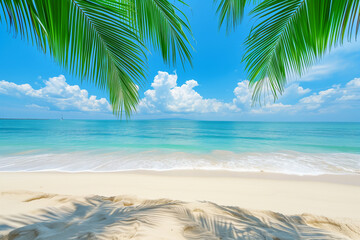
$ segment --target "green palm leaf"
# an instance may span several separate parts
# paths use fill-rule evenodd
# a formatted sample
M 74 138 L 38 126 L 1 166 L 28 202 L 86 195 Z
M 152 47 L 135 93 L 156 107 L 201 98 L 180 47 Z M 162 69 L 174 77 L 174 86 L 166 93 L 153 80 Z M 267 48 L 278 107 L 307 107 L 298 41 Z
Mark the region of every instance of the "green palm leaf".
M 258 23 L 252 30 L 246 42 L 247 47 L 247 51 L 244 58 L 249 75 L 250 85 L 255 86 L 253 99 L 259 99 L 265 91 L 271 91 L 275 99 L 283 92 L 287 79 L 296 76 L 300 76 L 312 65 L 334 46 L 342 44 L 345 38 L 351 40 L 352 36 L 357 34 L 359 26 L 359 0 L 328 0 L 324 1 L 312 0 L 264 0 L 253 10 L 253 14 L 258 18 Z
M 83 80 L 89 80 L 102 89 L 107 89 L 114 113 L 121 115 L 124 111 L 127 117 L 134 111 L 139 99 L 138 94 L 138 84 L 141 84 L 145 76 L 145 46 L 142 36 L 144 30 L 138 22 L 141 17 L 137 15 L 143 13 L 137 9 L 137 5 L 125 1 L 115 0 L 63 0 L 59 1 L 51 0 L 0 0 L 1 6 L 3 11 L 1 20 L 5 21 L 12 32 L 28 40 L 45 52 L 54 57 L 55 61 Z M 191 55 L 188 50 L 189 42 L 181 26 L 188 26 L 178 16 L 174 6 L 166 1 L 154 0 L 157 4 L 161 4 L 166 11 L 166 18 L 162 18 L 163 24 L 172 24 L 166 29 L 157 30 L 155 25 L 159 22 L 148 19 L 147 32 L 150 37 L 161 31 L 161 43 L 154 41 L 154 38 L 149 38 L 149 43 L 160 47 L 166 62 L 171 54 L 179 50 L 180 56 L 184 62 L 191 59 Z M 171 53 L 167 53 L 167 46 L 171 46 Z M 176 28 L 177 34 L 171 33 Z M 148 18 L 156 17 L 155 13 Z M 163 13 L 158 13 L 157 17 Z
M 183 66 L 188 61 L 192 66 L 192 60 L 191 62 L 192 55 L 189 49 L 192 47 L 186 34 L 187 32 L 191 37 L 192 34 L 188 20 L 182 11 L 173 4 L 172 4 L 167 0 L 125 0 L 130 5 L 132 10 L 130 18 L 134 20 L 133 24 L 136 29 L 138 29 L 142 40 L 151 43 L 155 49 L 160 51 L 165 62 L 176 64 L 178 56 Z M 177 2 L 184 4 L 181 0 Z
M 243 18 L 244 14 L 245 8 L 249 3 L 254 2 L 258 2 L 255 0 L 214 0 L 214 3 L 219 5 L 217 6 L 216 12 L 219 16 L 219 30 L 223 24 L 226 23 L 226 28 L 227 32 L 230 32 L 230 30 L 235 29 L 241 22 Z

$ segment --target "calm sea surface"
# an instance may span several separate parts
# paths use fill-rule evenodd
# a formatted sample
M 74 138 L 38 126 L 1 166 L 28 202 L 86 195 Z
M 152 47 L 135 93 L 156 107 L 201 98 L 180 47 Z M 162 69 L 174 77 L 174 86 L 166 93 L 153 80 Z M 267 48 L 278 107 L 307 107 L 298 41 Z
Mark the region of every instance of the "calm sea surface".
M 360 123 L 276 123 L 254 122 L 221 122 L 173 120 L 138 121 L 53 120 L 0 120 L 0 171 L 44 171 L 48 170 L 67 171 L 120 171 L 138 169 L 165 170 L 174 169 L 217 169 L 237 171 L 260 171 L 277 172 L 293 174 L 347 174 L 360 173 Z

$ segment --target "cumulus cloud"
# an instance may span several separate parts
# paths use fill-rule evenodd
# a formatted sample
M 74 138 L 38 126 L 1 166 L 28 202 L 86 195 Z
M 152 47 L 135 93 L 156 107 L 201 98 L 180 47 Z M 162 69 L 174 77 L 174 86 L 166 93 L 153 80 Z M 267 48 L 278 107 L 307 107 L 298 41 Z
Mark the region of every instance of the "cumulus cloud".
M 103 98 L 98 99 L 97 97 L 93 95 L 89 96 L 88 91 L 84 89 L 82 89 L 77 85 L 69 85 L 63 75 L 56 77 L 50 78 L 44 82 L 45 86 L 39 89 L 34 89 L 31 85 L 27 84 L 16 84 L 12 82 L 8 82 L 4 80 L 0 81 L 0 94 L 3 94 L 15 96 L 26 96 L 35 99 L 39 99 L 51 104 L 62 110 L 77 110 L 89 112 L 89 111 L 104 112 L 110 111 L 111 107 L 107 100 Z M 36 104 L 29 104 L 28 107 L 34 107 Z
M 335 88 L 331 88 L 323 91 L 321 91 L 318 93 L 314 93 L 313 95 L 303 98 L 300 100 L 300 104 L 304 105 L 306 108 L 311 109 L 315 109 L 320 107 L 325 101 L 329 101 L 334 95 L 339 93 L 339 87 Z
M 291 83 L 286 89 L 285 87 L 284 93 L 280 96 L 280 100 L 281 98 L 285 98 L 291 96 L 301 96 L 306 94 L 312 91 L 308 88 L 305 89 L 301 86 L 299 86 L 299 83 Z
M 237 107 L 230 110 L 240 111 L 255 114 L 262 114 L 279 112 L 279 111 L 291 109 L 292 105 L 284 104 L 280 102 L 278 103 L 274 103 L 272 97 L 268 96 L 263 105 L 259 106 L 252 106 L 252 91 L 249 87 L 249 83 L 248 79 L 243 81 L 239 82 L 233 92 L 235 97 L 233 100 L 233 104 Z M 300 96 L 310 92 L 310 89 L 304 89 L 297 84 L 292 84 L 286 88 L 281 98 L 282 100 L 287 96 Z
M 343 86 L 339 85 L 335 85 L 327 89 L 309 94 L 312 90 L 303 88 L 297 84 L 294 84 L 285 89 L 284 93 L 276 103 L 266 105 L 261 108 L 255 108 L 251 109 L 251 112 L 256 113 L 272 113 L 276 112 L 297 113 L 297 114 L 335 112 L 345 108 L 355 108 L 359 105 L 360 97 L 360 78 L 355 78 Z M 283 104 L 283 101 L 295 96 L 298 100 L 293 104 Z
M 281 95 L 276 103 L 273 102 L 273 96 L 267 95 L 263 105 L 261 106 L 252 106 L 252 95 L 253 93 L 251 88 L 249 88 L 249 80 L 239 81 L 233 92 L 234 94 L 233 104 L 236 106 L 237 111 L 247 111 L 253 113 L 266 113 L 277 112 L 286 109 L 290 109 L 292 105 L 281 103 L 282 100 L 297 99 L 312 91 L 307 88 L 305 89 L 298 84 L 300 83 L 292 83 L 287 87 L 285 89 L 282 95 Z
M 339 105 L 350 107 L 356 101 L 360 101 L 360 78 L 355 78 L 347 83 L 345 86 L 341 87 L 341 85 L 335 85 L 330 88 L 311 95 L 303 98 L 299 102 L 298 107 L 302 107 L 310 110 L 319 109 L 323 107 L 328 106 L 339 107 Z
M 242 108 L 247 108 L 251 106 L 252 93 L 250 89 L 249 88 L 249 81 L 247 80 L 243 80 L 245 81 L 238 82 L 237 86 L 234 90 L 233 92 L 235 96 L 234 100 L 233 98 L 233 104 L 234 102 L 235 106 Z
M 228 102 L 223 102 L 216 99 L 207 99 L 202 97 L 194 88 L 199 85 L 197 81 L 193 80 L 189 80 L 179 87 L 177 84 L 178 75 L 159 71 L 151 85 L 152 89 L 145 91 L 144 96 L 141 100 L 138 109 L 140 113 L 224 113 L 234 113 L 238 112 L 259 113 L 264 113 L 277 112 L 286 109 L 290 109 L 293 105 L 284 104 L 280 102 L 276 103 L 269 101 L 263 106 L 259 107 L 252 107 L 252 91 L 249 87 L 249 80 L 239 81 L 233 92 L 234 96 L 232 101 Z M 289 96 L 293 97 L 295 96 L 300 97 L 310 92 L 310 89 L 305 89 L 297 83 L 293 83 L 286 88 L 282 98 Z
M 187 113 L 194 112 L 199 113 L 218 112 L 225 106 L 222 102 L 215 99 L 205 99 L 193 89 L 199 85 L 196 80 L 188 80 L 182 86 L 177 86 L 177 75 L 159 71 L 151 85 L 152 89 L 145 91 L 143 100 L 141 99 L 138 109 L 140 113 L 156 113 L 160 112 L 167 113 Z
M 360 87 L 360 78 L 356 78 L 350 81 L 346 84 L 346 87 L 352 89 L 359 89 Z
M 335 85 L 329 88 L 316 92 L 301 86 L 297 82 L 289 84 L 286 88 L 282 96 L 275 102 L 269 99 L 266 103 L 260 106 L 252 106 L 252 91 L 249 87 L 249 80 L 239 81 L 233 91 L 233 95 L 231 100 L 226 102 L 213 98 L 204 98 L 196 89 L 199 85 L 197 81 L 193 80 L 188 80 L 183 85 L 178 85 L 178 76 L 175 74 L 170 74 L 166 72 L 158 72 L 151 85 L 151 88 L 144 92 L 144 96 L 140 101 L 137 112 L 141 115 L 173 114 L 178 116 L 180 114 L 212 114 L 239 116 L 243 114 L 252 116 L 278 113 L 293 114 L 335 112 L 342 108 L 355 108 L 359 106 L 360 98 L 360 78 L 356 78 L 343 85 Z M 82 89 L 77 85 L 69 85 L 64 76 L 61 75 L 44 81 L 45 86 L 36 90 L 30 84 L 17 84 L 5 81 L 0 81 L 0 94 L 4 94 L 22 97 L 27 97 L 34 100 L 33 102 L 27 101 L 26 107 L 30 109 L 45 110 L 49 108 L 42 103 L 47 103 L 59 109 L 70 110 L 78 110 L 88 112 L 107 112 L 111 111 L 111 106 L 105 98 L 98 98 L 93 95 L 89 96 L 88 90 Z
M 261 106 L 252 106 L 252 91 L 249 87 L 249 80 L 239 81 L 233 91 L 234 95 L 232 101 L 225 102 L 215 99 L 207 99 L 202 97 L 194 88 L 199 85 L 197 81 L 193 80 L 189 80 L 179 87 L 177 83 L 178 76 L 175 74 L 171 74 L 164 72 L 159 72 L 151 85 L 152 89 L 147 90 L 143 99 L 140 100 L 139 112 L 147 114 L 156 113 L 228 113 L 253 114 L 292 113 L 320 113 L 332 108 L 340 108 L 344 106 L 350 107 L 356 104 L 347 104 L 360 100 L 360 78 L 356 78 L 348 82 L 345 86 L 335 85 L 330 88 L 317 92 L 312 93 L 311 89 L 300 86 L 298 82 L 291 83 L 285 89 L 284 93 L 275 103 L 270 99 Z

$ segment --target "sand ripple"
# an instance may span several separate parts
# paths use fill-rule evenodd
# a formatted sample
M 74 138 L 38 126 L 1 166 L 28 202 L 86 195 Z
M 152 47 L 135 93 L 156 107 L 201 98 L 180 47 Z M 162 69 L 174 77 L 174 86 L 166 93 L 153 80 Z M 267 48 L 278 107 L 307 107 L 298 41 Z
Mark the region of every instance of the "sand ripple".
M 306 214 L 289 216 L 269 211 L 251 211 L 236 207 L 222 206 L 209 202 L 194 202 L 190 203 L 165 199 L 151 200 L 143 200 L 127 196 L 106 197 L 98 196 L 79 197 L 49 194 L 42 194 L 27 192 L 8 192 L 2 194 L 2 198 L 17 199 L 24 213 L 20 214 L 13 214 L 0 216 L 0 240 L 51 239 L 183 239 L 266 239 L 274 240 L 283 239 L 360 239 L 360 227 L 359 223 L 342 220 L 335 220 L 324 217 Z

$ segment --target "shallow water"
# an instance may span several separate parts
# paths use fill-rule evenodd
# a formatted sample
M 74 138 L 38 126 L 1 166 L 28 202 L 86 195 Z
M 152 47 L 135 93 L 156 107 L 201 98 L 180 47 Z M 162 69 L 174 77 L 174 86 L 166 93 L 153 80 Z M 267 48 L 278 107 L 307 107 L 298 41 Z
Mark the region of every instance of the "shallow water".
M 242 171 L 264 171 L 303 175 L 360 173 L 360 123 L 277 123 L 255 122 L 217 122 L 173 120 L 139 121 L 75 120 L 0 120 L 0 171 L 42 171 L 51 170 L 75 172 L 80 171 L 119 171 L 139 169 L 164 170 L 175 169 L 202 169 Z

